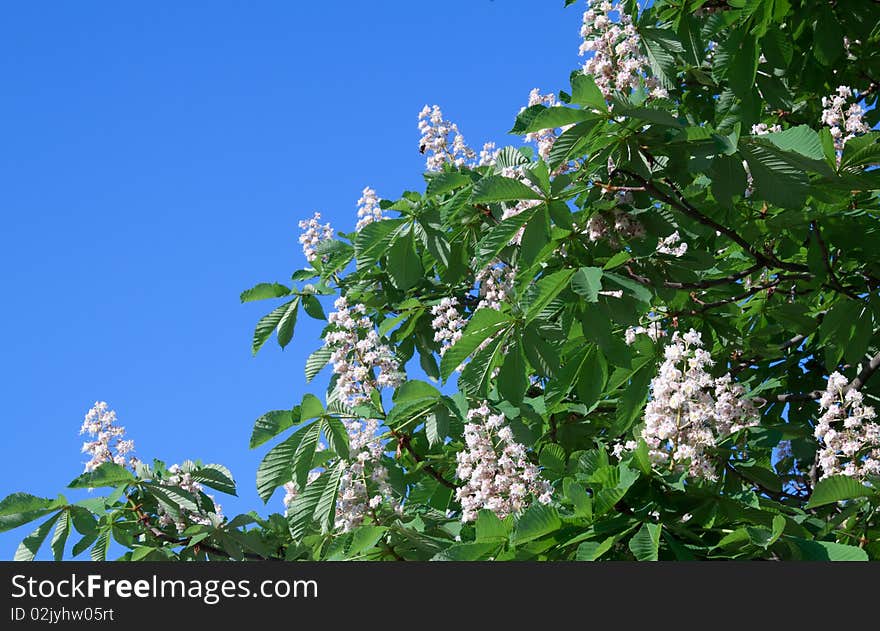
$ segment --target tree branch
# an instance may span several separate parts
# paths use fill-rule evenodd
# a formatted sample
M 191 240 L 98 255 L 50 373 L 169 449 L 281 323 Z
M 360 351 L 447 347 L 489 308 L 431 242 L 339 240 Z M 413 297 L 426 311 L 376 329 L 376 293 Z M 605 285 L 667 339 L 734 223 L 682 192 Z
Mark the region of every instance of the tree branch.
M 676 185 L 668 179 L 664 179 L 663 183 L 673 191 L 674 197 L 657 187 L 654 182 L 636 173 L 621 168 L 612 172 L 611 177 L 618 173 L 625 175 L 638 181 L 643 185 L 645 189 L 659 199 L 669 204 L 690 218 L 723 234 L 752 256 L 762 267 L 786 269 L 790 271 L 808 272 L 809 268 L 804 265 L 782 261 L 772 254 L 762 252 L 735 231 L 705 215 L 690 203 Z
M 416 463 L 423 463 L 425 459 L 418 455 L 412 447 L 410 435 L 398 432 L 392 430 L 391 434 L 397 438 L 399 447 L 403 447 L 411 456 Z M 432 465 L 425 463 L 422 467 L 422 469 L 441 484 L 446 487 L 454 490 L 458 487 L 453 483 L 445 479 Z

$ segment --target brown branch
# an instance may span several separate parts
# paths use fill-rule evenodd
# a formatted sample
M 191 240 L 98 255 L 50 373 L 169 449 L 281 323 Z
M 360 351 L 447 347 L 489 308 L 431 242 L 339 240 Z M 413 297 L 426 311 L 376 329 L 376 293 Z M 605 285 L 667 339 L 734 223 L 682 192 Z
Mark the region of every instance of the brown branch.
M 832 287 L 843 293 L 854 300 L 861 301 L 861 298 L 844 287 L 836 275 L 832 265 L 829 250 L 823 238 L 817 221 L 813 220 L 811 226 L 816 236 L 817 242 L 820 248 L 824 265 L 828 273 Z
M 409 435 L 392 430 L 391 433 L 398 441 L 398 451 L 402 448 L 408 452 L 416 463 L 423 463 L 424 459 L 416 453 L 411 444 L 411 439 Z M 422 469 L 441 484 L 446 487 L 454 490 L 458 487 L 453 483 L 446 480 L 431 464 L 424 463 Z
M 654 182 L 636 173 L 621 168 L 612 172 L 611 177 L 618 173 L 622 174 L 637 180 L 644 186 L 646 190 L 694 220 L 726 236 L 748 253 L 763 267 L 786 269 L 790 271 L 808 272 L 809 268 L 804 265 L 782 261 L 771 253 L 762 252 L 735 231 L 705 215 L 690 203 L 676 185 L 668 179 L 664 179 L 663 183 L 673 191 L 674 197 L 657 187 Z
M 880 368 L 880 352 L 872 357 L 859 373 L 846 388 L 848 390 L 860 390 L 877 370 Z
M 693 282 L 662 281 L 662 286 L 666 288 L 677 289 L 703 289 L 725 284 L 733 283 L 761 269 L 761 265 L 755 265 L 746 270 L 722 277 Z M 648 278 L 640 275 L 635 272 L 630 265 L 623 265 L 629 277 L 643 285 L 652 286 L 656 284 Z

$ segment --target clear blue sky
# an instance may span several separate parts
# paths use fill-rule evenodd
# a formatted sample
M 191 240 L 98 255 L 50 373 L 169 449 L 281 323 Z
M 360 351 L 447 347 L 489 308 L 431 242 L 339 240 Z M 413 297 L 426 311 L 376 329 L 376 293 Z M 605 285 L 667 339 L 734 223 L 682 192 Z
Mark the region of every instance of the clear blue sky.
M 141 458 L 178 462 L 188 458 L 229 465 L 239 484 L 239 498 L 219 497 L 227 515 L 254 509 L 264 514 L 282 509 L 277 494 L 265 508 L 254 491 L 255 470 L 266 449 L 247 450 L 253 420 L 267 410 L 292 407 L 309 390 L 321 396 L 326 380 L 304 384 L 304 358 L 319 345 L 317 322 L 303 316 L 292 344 L 282 353 L 272 340 L 255 359 L 249 352 L 253 326 L 270 303 L 239 304 L 240 291 L 260 281 L 284 281 L 304 264 L 295 223 L 318 209 L 337 229 L 352 230 L 359 191 L 367 184 L 389 199 L 408 189 L 423 190 L 423 158 L 418 153 L 417 113 L 425 103 L 439 104 L 475 148 L 488 139 L 501 142 L 532 87 L 550 91 L 567 88 L 569 71 L 576 67 L 580 10 L 563 8 L 563 0 L 455 0 L 410 2 L 181 2 L 140 5 L 128 3 L 6 3 L 0 13 L 0 69 L 4 88 L 0 105 L 0 267 L 3 277 L 0 378 L 5 435 L 0 447 L 0 496 L 20 490 L 53 497 L 82 471 L 80 423 L 94 400 L 106 400 L 116 409 Z M 19 541 L 32 527 L 0 534 L 0 558 L 10 559 Z

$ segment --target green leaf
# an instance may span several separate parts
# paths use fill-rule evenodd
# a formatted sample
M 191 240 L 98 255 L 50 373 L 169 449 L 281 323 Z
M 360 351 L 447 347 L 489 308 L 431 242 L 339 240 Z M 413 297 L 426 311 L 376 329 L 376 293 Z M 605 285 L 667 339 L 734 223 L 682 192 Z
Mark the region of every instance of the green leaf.
M 458 384 L 461 389 L 472 397 L 486 397 L 492 372 L 499 362 L 504 340 L 500 336 L 491 341 L 486 347 L 476 353 L 473 358 L 463 369 Z
M 287 286 L 277 283 L 260 283 L 251 288 L 241 293 L 240 298 L 242 303 L 285 296 L 289 294 L 291 290 Z
M 104 462 L 91 472 L 84 473 L 72 481 L 67 488 L 88 488 L 117 487 L 126 484 L 130 484 L 135 482 L 135 478 L 129 470 L 122 466 L 111 462 Z
M 468 184 L 471 182 L 471 178 L 467 175 L 457 172 L 442 172 L 434 174 L 430 174 L 426 191 L 426 196 L 437 196 Z
M 786 208 L 802 208 L 807 196 L 809 180 L 803 170 L 788 160 L 779 152 L 763 146 L 746 144 L 739 148 L 747 162 L 755 184 L 756 193 L 763 199 L 773 204 Z
M 595 267 L 581 267 L 574 275 L 571 280 L 571 285 L 574 292 L 589 302 L 598 302 L 598 293 L 602 288 L 601 279 L 603 275 L 603 269 Z
M 851 477 L 839 475 L 825 478 L 817 483 L 805 508 L 814 508 L 844 500 L 865 497 L 871 495 L 871 489 L 863 485 Z
M 607 363 L 601 353 L 596 352 L 596 348 L 592 347 L 588 352 L 581 367 L 576 383 L 576 389 L 579 398 L 579 402 L 588 408 L 592 407 L 600 398 L 604 390 L 607 379 L 608 371 Z
M 297 407 L 292 410 L 279 410 L 271 411 L 261 416 L 255 421 L 250 440 L 250 448 L 258 447 L 287 429 L 300 422 L 300 408 Z
M 345 426 L 340 419 L 332 416 L 328 416 L 323 419 L 325 424 L 324 431 L 330 447 L 340 458 L 349 459 L 349 436 Z
M 285 334 L 289 333 L 292 336 L 293 325 L 296 319 L 296 312 L 298 308 L 299 300 L 299 296 L 279 306 L 259 320 L 255 328 L 252 344 L 252 354 L 256 354 L 275 330 L 279 330 L 279 343 L 281 342 L 280 333 L 280 325 L 282 321 L 286 319 L 285 328 Z M 291 323 L 291 310 L 293 311 Z
M 525 312 L 525 322 L 528 323 L 535 319 L 543 310 L 568 284 L 574 273 L 572 269 L 564 269 L 543 277 L 531 286 L 526 294 L 522 305 Z
M 560 106 L 558 107 L 549 107 L 538 112 L 531 120 L 522 134 L 558 128 L 587 120 L 596 119 L 595 115 L 580 109 L 576 109 Z
M 604 271 L 604 277 L 627 290 L 627 293 L 631 295 L 637 300 L 649 305 L 653 297 L 651 290 L 647 287 L 630 279 L 611 272 Z
M 406 221 L 402 219 L 388 219 L 371 223 L 363 227 L 355 239 L 355 250 L 357 262 L 357 270 L 362 271 L 374 265 L 380 258 L 386 254 L 393 240 L 405 227 Z
M 584 106 L 599 110 L 603 112 L 607 112 L 607 105 L 604 96 L 591 76 L 580 72 L 572 74 L 571 81 L 572 93 L 571 98 L 571 102 L 575 104 Z
M 824 66 L 831 67 L 845 51 L 844 42 L 845 33 L 841 26 L 840 20 L 835 14 L 830 5 L 820 6 L 818 18 L 815 23 L 815 27 L 812 51 L 816 59 Z
M 475 270 L 482 270 L 505 248 L 524 225 L 532 218 L 540 207 L 535 207 L 503 220 L 492 228 L 481 238 L 476 247 L 476 255 Z
M 53 552 L 53 557 L 55 561 L 62 561 L 65 547 L 70 531 L 71 522 L 69 510 L 62 510 L 59 515 L 51 541 L 50 546 Z
M 662 529 L 660 524 L 649 523 L 645 522 L 639 530 L 631 539 L 629 543 L 629 548 L 632 552 L 638 561 L 658 561 L 659 543 Z
M 322 320 L 326 320 L 326 315 L 321 304 L 314 294 L 303 294 L 301 297 L 302 304 L 307 314 L 314 319 Z
M 505 353 L 497 379 L 497 385 L 500 395 L 506 400 L 518 405 L 522 402 L 529 385 L 529 381 L 525 359 L 520 343 L 516 340 Z
M 14 555 L 14 561 L 32 561 L 47 537 L 49 532 L 64 511 L 60 511 L 42 524 L 26 537 L 22 541 L 18 547 Z
M 306 362 L 305 371 L 306 383 L 310 382 L 328 363 L 332 354 L 332 349 L 326 345 L 312 352 Z
M 309 426 L 305 426 L 274 447 L 265 455 L 258 468 L 256 478 L 256 484 L 259 496 L 266 503 L 277 487 L 293 480 L 293 458 Z
M 507 542 L 511 529 L 510 527 L 512 520 L 507 519 L 503 521 L 488 509 L 483 509 L 479 511 L 475 525 L 476 541 L 481 542 Z
M 285 348 L 292 338 L 297 318 L 300 299 L 295 299 L 286 309 L 278 323 L 277 330 L 277 341 L 281 348 Z M 259 348 L 259 345 L 254 350 L 255 354 Z
M 293 455 L 293 478 L 296 482 L 299 489 L 306 487 L 308 475 L 313 467 L 314 458 L 318 442 L 320 438 L 322 426 L 322 422 L 315 422 L 307 427 Z
M 446 351 L 441 361 L 440 371 L 443 379 L 448 379 L 451 374 L 462 363 L 487 339 L 492 337 L 509 324 L 509 316 L 499 311 L 491 309 L 480 309 L 471 316 L 462 333 L 462 337 Z
M 535 502 L 522 514 L 517 522 L 515 532 L 515 540 L 518 546 L 551 533 L 559 529 L 562 523 L 555 508 Z
M 783 131 L 770 133 L 760 136 L 760 141 L 768 141 L 784 151 L 792 151 L 814 160 L 824 161 L 824 154 L 818 133 L 806 125 L 800 125 Z
M 308 393 L 303 396 L 302 402 L 299 407 L 300 411 L 300 420 L 304 421 L 320 417 L 325 414 L 325 408 L 321 401 L 315 395 Z
M 327 517 L 320 514 L 319 507 L 326 510 L 329 516 L 329 510 L 335 503 L 335 497 L 338 490 L 339 479 L 342 469 L 338 463 L 323 472 L 303 489 L 295 498 L 288 508 L 288 523 L 291 535 L 294 540 L 300 540 L 312 521 L 317 518 L 325 523 Z
M 525 200 L 540 200 L 544 197 L 519 180 L 501 176 L 494 175 L 484 177 L 475 184 L 471 199 L 471 203 L 486 203 Z
M 97 537 L 94 545 L 91 550 L 90 555 L 91 560 L 96 562 L 106 560 L 106 557 L 110 541 L 110 532 L 106 530 Z
M 743 167 L 741 159 L 725 155 L 717 155 L 712 161 L 709 174 L 712 179 L 711 188 L 712 194 L 719 203 L 731 208 L 733 198 L 743 196 L 748 184 L 746 172 Z
M 198 501 L 195 495 L 178 487 L 167 486 L 151 483 L 144 483 L 142 487 L 167 509 L 170 509 L 173 514 L 179 514 L 180 510 L 185 510 L 198 512 L 199 508 Z
M 417 285 L 424 277 L 421 260 L 416 252 L 413 234 L 411 230 L 409 233 L 402 235 L 396 239 L 387 254 L 387 270 L 395 286 L 402 291 L 406 291 Z
M 426 433 L 430 446 L 436 446 L 442 444 L 449 434 L 452 415 L 445 406 L 439 404 L 435 409 L 426 419 Z
M 414 379 L 407 381 L 396 389 L 392 400 L 398 404 L 413 400 L 428 398 L 439 399 L 441 395 L 438 389 L 426 382 Z
M 192 479 L 205 485 L 215 490 L 234 496 L 236 495 L 236 484 L 230 470 L 224 466 L 219 464 L 205 464 L 192 471 L 191 474 Z
M 863 549 L 853 546 L 831 542 L 806 540 L 795 537 L 787 537 L 786 540 L 793 542 L 801 554 L 804 560 L 817 561 L 869 561 L 867 553 Z
M 43 511 L 50 511 L 58 507 L 58 501 L 46 498 L 42 498 L 23 492 L 17 492 L 9 495 L 0 502 L 0 517 L 4 517 Z

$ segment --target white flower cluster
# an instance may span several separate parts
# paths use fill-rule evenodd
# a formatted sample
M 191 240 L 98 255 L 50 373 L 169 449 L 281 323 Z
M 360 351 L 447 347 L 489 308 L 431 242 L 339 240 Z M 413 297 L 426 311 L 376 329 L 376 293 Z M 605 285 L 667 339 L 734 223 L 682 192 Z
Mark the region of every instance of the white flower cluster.
M 744 389 L 733 381 L 729 374 L 714 379 L 707 369 L 714 363 L 709 352 L 702 348 L 703 342 L 699 333 L 692 329 L 683 335 L 676 331 L 664 351 L 665 359 L 650 386 L 652 396 L 645 409 L 645 425 L 640 435 L 648 445 L 651 458 L 655 464 L 667 466 L 676 471 L 686 471 L 689 476 L 713 480 L 717 477 L 709 452 L 719 440 L 742 429 L 758 424 L 758 414 L 751 401 L 743 397 Z
M 376 521 L 379 521 L 375 510 L 387 500 L 392 509 L 399 512 L 402 507 L 393 496 L 393 491 L 388 481 L 388 469 L 380 463 L 384 448 L 379 437 L 379 423 L 375 420 L 344 419 L 349 436 L 351 459 L 341 477 L 335 520 L 336 527 L 348 532 L 360 525 L 366 513 L 372 513 Z
M 870 132 L 870 128 L 863 119 L 864 109 L 857 103 L 852 103 L 847 107 L 847 99 L 853 98 L 853 90 L 847 86 L 839 86 L 835 94 L 822 98 L 823 111 L 821 117 L 821 122 L 829 127 L 835 148 L 838 152 L 842 152 L 845 144 L 848 140 L 859 134 Z
M 818 462 L 823 478 L 832 475 L 844 475 L 863 479 L 866 475 L 880 475 L 880 424 L 874 421 L 876 413 L 873 407 L 864 405 L 863 396 L 858 390 L 848 387 L 847 378 L 835 371 L 828 378 L 826 389 L 820 400 L 820 408 L 823 412 L 814 430 L 814 435 L 820 442 L 819 458 Z
M 91 458 L 85 465 L 85 472 L 92 471 L 104 462 L 113 462 L 121 466 L 134 465 L 138 460 L 133 456 L 126 458 L 134 449 L 134 442 L 123 438 L 125 434 L 125 428 L 116 424 L 117 418 L 115 411 L 111 410 L 106 402 L 97 401 L 91 409 L 86 414 L 79 434 L 88 434 L 95 439 L 83 442 L 82 452 L 89 454 Z
M 678 258 L 682 257 L 687 252 L 688 246 L 687 242 L 682 241 L 679 233 L 677 230 L 670 235 L 659 240 L 656 250 L 658 253 L 665 254 Z
M 625 239 L 640 238 L 645 235 L 645 229 L 642 223 L 629 215 L 626 211 L 615 209 L 611 214 L 597 213 L 591 216 L 586 225 L 584 232 L 590 241 L 595 242 L 606 238 L 612 246 L 619 246 L 619 236 Z
M 356 405 L 368 401 L 370 394 L 374 389 L 395 388 L 403 382 L 404 377 L 398 361 L 390 347 L 382 342 L 375 330 L 372 320 L 366 316 L 366 307 L 360 303 L 349 307 L 346 297 L 340 297 L 335 302 L 336 311 L 327 316 L 329 323 L 335 326 L 335 330 L 328 332 L 325 337 L 325 345 L 332 349 L 331 359 L 334 373 L 338 376 L 337 387 L 342 401 L 347 404 Z
M 163 505 L 159 504 L 157 513 L 159 525 L 163 527 L 174 524 L 178 533 L 183 532 L 191 524 L 210 525 L 223 521 L 222 506 L 214 501 L 214 495 L 206 494 L 213 504 L 213 511 L 203 510 L 196 511 L 184 508 L 176 515 L 166 510 Z M 168 467 L 168 472 L 172 474 L 167 478 L 157 482 L 163 486 L 177 487 L 194 495 L 201 504 L 200 493 L 205 489 L 200 483 L 193 479 L 192 474 L 180 465 L 174 464 Z
M 500 150 L 496 149 L 495 142 L 485 142 L 479 154 L 479 158 L 476 166 L 495 166 Z
M 624 334 L 626 345 L 632 345 L 636 340 L 636 336 L 642 334 L 646 334 L 651 340 L 656 341 L 661 337 L 666 336 L 666 331 L 662 329 L 659 322 L 655 321 L 648 324 L 648 327 L 639 326 L 627 328 Z
M 303 252 L 307 260 L 312 263 L 317 257 L 316 248 L 321 242 L 333 239 L 334 233 L 330 224 L 326 223 L 322 225 L 320 223 L 321 216 L 319 212 L 315 212 L 312 218 L 305 220 L 301 220 L 298 225 L 303 232 L 299 237 L 299 241 L 303 247 Z
M 434 317 L 431 324 L 434 334 L 434 341 L 441 343 L 440 356 L 444 355 L 447 350 L 461 338 L 462 332 L 466 324 L 466 320 L 459 311 L 459 301 L 455 298 L 447 297 L 442 299 L 440 303 L 432 307 L 431 312 Z
M 782 127 L 778 124 L 774 124 L 769 126 L 765 123 L 759 123 L 752 125 L 751 130 L 751 135 L 767 135 L 765 134 L 780 132 Z
M 442 169 L 443 164 L 448 162 L 457 166 L 461 166 L 476 159 L 476 154 L 466 143 L 456 124 L 445 119 L 439 105 L 430 106 L 426 105 L 419 114 L 419 130 L 422 135 L 420 141 L 420 153 L 427 153 L 426 166 L 429 171 L 437 171 Z
M 498 310 L 510 294 L 513 288 L 516 269 L 501 262 L 496 262 L 488 266 L 476 274 L 475 280 L 479 285 L 478 289 L 480 300 L 477 306 L 477 310 L 484 308 Z
M 661 87 L 656 79 L 646 74 L 650 65 L 646 56 L 642 53 L 640 37 L 630 17 L 622 8 L 619 2 L 604 1 L 599 3 L 587 1 L 588 8 L 583 15 L 583 21 L 580 34 L 583 39 L 579 52 L 582 56 L 589 52 L 594 53 L 583 67 L 584 73 L 592 76 L 600 90 L 608 99 L 615 90 L 626 93 L 643 85 L 652 97 L 661 98 L 668 96 L 666 90 Z
M 380 200 L 375 190 L 368 186 L 363 189 L 361 197 L 358 202 L 356 231 L 360 231 L 365 226 L 376 221 L 380 221 L 386 218 L 383 214 L 379 204 Z
M 552 500 L 552 486 L 541 477 L 539 468 L 527 460 L 526 448 L 515 440 L 511 429 L 501 414 L 493 414 L 485 401 L 479 407 L 468 412 L 464 431 L 465 449 L 457 454 L 457 477 L 465 483 L 456 490 L 456 499 L 462 504 L 462 522 L 470 522 L 475 520 L 480 509 L 488 509 L 502 519 L 508 515 L 518 513 L 526 508 L 530 502 L 530 495 L 543 504 L 549 504 Z

